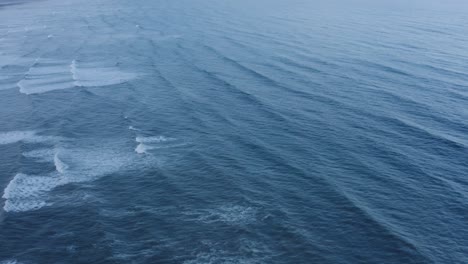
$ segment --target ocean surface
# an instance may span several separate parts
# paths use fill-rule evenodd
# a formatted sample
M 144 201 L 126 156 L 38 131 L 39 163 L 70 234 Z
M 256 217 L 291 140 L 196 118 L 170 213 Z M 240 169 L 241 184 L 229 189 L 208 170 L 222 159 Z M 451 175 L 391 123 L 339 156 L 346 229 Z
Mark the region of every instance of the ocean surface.
M 0 264 L 119 263 L 245 264 L 250 263 L 468 263 L 468 2 L 459 1 L 411 1 L 199 0 L 0 0 Z

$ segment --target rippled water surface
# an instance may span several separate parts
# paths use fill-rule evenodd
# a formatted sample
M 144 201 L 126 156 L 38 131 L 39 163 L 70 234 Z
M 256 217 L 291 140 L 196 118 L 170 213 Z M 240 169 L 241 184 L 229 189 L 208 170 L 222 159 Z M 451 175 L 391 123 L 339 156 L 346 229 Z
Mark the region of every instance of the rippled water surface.
M 1 1 L 0 6 L 0 192 L 0 263 L 350 263 L 468 263 L 468 7 L 466 3 L 370 1 L 234 0 L 65 0 Z

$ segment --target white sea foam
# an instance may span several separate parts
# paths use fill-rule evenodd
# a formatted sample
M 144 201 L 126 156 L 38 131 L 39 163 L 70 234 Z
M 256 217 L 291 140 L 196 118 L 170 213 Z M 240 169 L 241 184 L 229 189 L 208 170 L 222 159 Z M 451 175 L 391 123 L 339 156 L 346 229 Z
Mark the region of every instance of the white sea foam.
M 47 75 L 52 73 L 55 74 L 59 74 L 59 73 L 63 74 L 67 76 L 69 72 L 68 69 L 61 64 L 57 64 L 59 65 L 52 65 L 41 67 L 31 67 L 28 72 L 28 74 L 33 75 L 39 75 L 37 76 L 43 75 Z
M 80 86 L 91 87 L 106 86 L 124 83 L 136 77 L 136 75 L 132 73 L 127 73 L 119 71 L 115 68 L 101 68 L 99 69 L 91 69 L 81 70 L 79 74 L 79 80 Z
M 76 72 L 77 71 L 76 66 L 76 60 L 73 60 L 70 65 L 70 72 L 72 76 L 72 79 L 74 83 L 74 85 L 79 86 L 77 77 L 78 79 Z
M 86 87 L 93 87 L 106 86 L 124 83 L 137 77 L 137 74 L 122 71 L 118 67 L 114 66 L 104 66 L 97 63 L 79 63 L 75 60 L 73 60 L 70 65 L 70 70 L 75 86 Z
M 104 65 L 101 62 L 97 63 L 80 63 L 76 60 L 72 60 L 71 63 L 40 58 L 33 63 L 23 79 L 16 84 L 22 94 L 39 94 L 57 90 L 69 89 L 76 87 L 92 87 L 107 86 L 126 82 L 137 77 L 137 74 L 122 71 L 119 67 Z
M 5 201 L 5 204 L 3 208 L 5 212 L 23 212 L 35 210 L 39 209 L 47 205 L 45 201 L 37 199 L 38 200 L 31 199 L 27 199 L 29 200 L 9 200 Z
M 147 151 L 160 148 L 165 148 L 177 146 L 173 144 L 169 145 L 166 144 L 168 143 L 176 141 L 176 139 L 174 138 L 170 138 L 162 136 L 152 136 L 150 137 L 136 137 L 135 142 L 139 143 L 136 148 L 135 151 L 139 154 L 147 153 Z
M 140 154 L 147 153 L 145 152 L 150 149 L 147 148 L 149 147 L 147 146 L 142 143 L 138 144 L 135 150 L 136 153 Z
M 56 153 L 55 152 L 54 159 L 54 164 L 56 168 L 57 171 L 62 174 L 68 169 L 68 165 L 61 160 L 58 155 L 60 154 Z
M 41 192 L 48 191 L 54 188 L 59 185 L 61 181 L 59 177 L 53 176 L 42 176 L 28 175 L 19 173 L 11 180 L 5 189 L 2 198 L 7 199 L 15 199 L 33 197 L 38 196 Z
M 0 145 L 10 144 L 34 138 L 37 134 L 33 131 L 9 131 L 11 132 L 6 132 L 0 133 Z
M 17 84 L 21 93 L 28 94 L 38 94 L 47 92 L 55 90 L 60 90 L 72 88 L 74 87 L 73 82 L 71 78 L 70 73 L 63 62 L 59 61 L 44 59 L 36 59 L 27 72 L 22 80 L 20 80 Z
M 20 92 L 27 95 L 44 93 L 56 90 L 62 90 L 67 89 L 75 87 L 68 77 L 56 77 L 46 76 L 44 77 L 25 79 L 22 80 L 17 83 Z
M 136 168 L 140 169 L 150 166 L 158 166 L 158 161 L 149 156 L 144 158 L 138 157 L 130 152 L 122 151 L 122 146 L 117 145 L 113 142 L 91 144 L 85 147 L 67 146 L 66 142 L 58 149 L 54 148 L 50 149 L 40 149 L 23 153 L 24 157 L 50 162 L 55 165 L 56 171 L 50 173 L 45 175 L 35 175 L 17 174 L 10 182 L 4 191 L 3 198 L 6 199 L 4 209 L 7 212 L 21 212 L 35 210 L 55 203 L 59 194 L 55 194 L 51 195 L 50 191 L 59 186 L 74 183 L 90 182 L 105 176 L 128 169 Z
M 42 143 L 53 142 L 61 140 L 61 138 L 52 136 L 47 136 L 39 135 L 34 131 L 8 131 L 10 132 L 6 132 L 0 133 L 0 145 L 4 145 L 9 144 L 20 142 L 31 143 Z
M 151 137 L 136 137 L 136 142 L 141 143 L 157 143 L 170 141 L 174 141 L 176 139 L 172 138 L 168 138 L 163 136 L 153 136 Z
M 13 178 L 5 189 L 2 198 L 6 199 L 4 209 L 7 212 L 21 212 L 39 209 L 47 204 L 43 196 L 43 194 L 62 184 L 63 183 L 62 179 L 56 176 L 40 176 L 28 175 L 19 173 Z
M 123 168 L 127 168 L 138 165 L 134 162 L 133 155 L 129 155 L 129 153 L 123 152 L 121 150 L 112 148 L 108 146 L 101 146 L 97 148 L 84 148 L 67 150 L 67 160 L 69 160 L 73 166 L 72 170 L 67 171 L 66 175 L 72 175 L 73 181 L 77 182 L 93 180 L 105 175 L 107 175 L 118 171 Z
M 128 126 L 130 127 L 127 129 L 135 131 L 140 131 L 140 129 L 138 129 L 132 126 Z
M 184 143 L 173 144 L 167 145 L 150 145 L 143 143 L 139 143 L 135 149 L 135 153 L 136 152 L 139 154 L 148 153 L 148 151 L 159 149 L 165 149 L 179 147 L 187 145 Z

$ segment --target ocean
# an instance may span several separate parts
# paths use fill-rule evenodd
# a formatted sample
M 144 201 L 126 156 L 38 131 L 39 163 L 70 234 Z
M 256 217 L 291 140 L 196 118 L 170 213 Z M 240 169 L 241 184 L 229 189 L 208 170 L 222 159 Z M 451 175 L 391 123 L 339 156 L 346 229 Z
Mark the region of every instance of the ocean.
M 0 7 L 0 264 L 79 263 L 180 263 L 185 264 L 306 263 L 468 263 L 468 5 L 465 1 L 267 0 L 39 0 L 21 1 L 1 0 Z

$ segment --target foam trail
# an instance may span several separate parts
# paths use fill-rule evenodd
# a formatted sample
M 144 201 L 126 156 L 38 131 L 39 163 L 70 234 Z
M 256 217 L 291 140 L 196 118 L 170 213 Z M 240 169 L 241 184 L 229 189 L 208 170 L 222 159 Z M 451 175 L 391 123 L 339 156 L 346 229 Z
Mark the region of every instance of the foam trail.
M 41 59 L 41 62 L 39 64 L 39 59 L 37 59 L 30 67 L 28 71 L 24 76 L 24 78 L 17 83 L 20 92 L 28 95 L 33 94 L 39 94 L 55 90 L 59 90 L 73 88 L 74 86 L 69 72 L 64 65 L 62 61 L 51 60 L 45 59 Z
M 12 179 L 4 190 L 2 198 L 6 199 L 4 209 L 7 212 L 21 212 L 39 209 L 47 204 L 42 197 L 42 194 L 62 184 L 62 182 L 60 178 L 53 176 L 36 176 L 19 173 Z
M 67 78 L 63 79 L 64 78 L 50 78 L 44 77 L 46 78 L 41 78 L 26 80 L 24 79 L 18 82 L 17 85 L 20 92 L 27 95 L 44 93 L 56 90 L 62 90 L 72 88 L 74 86 L 69 83 Z
M 150 137 L 136 137 L 135 142 L 139 143 L 135 150 L 135 152 L 139 153 L 140 154 L 145 153 L 149 150 L 167 148 L 178 147 L 186 144 L 182 143 L 177 143 L 177 139 L 168 137 L 160 136 L 152 136 Z
M 18 173 L 9 183 L 5 189 L 2 198 L 7 199 L 24 198 L 33 196 L 37 196 L 41 192 L 50 190 L 57 185 L 57 178 L 53 177 L 45 176 L 39 176 L 29 175 Z
M 58 157 L 58 153 L 57 152 L 54 156 L 54 164 L 56 168 L 57 171 L 62 174 L 68 169 L 68 165 L 65 163 Z
M 46 175 L 29 175 L 18 173 L 8 184 L 4 190 L 3 197 L 6 201 L 4 207 L 5 212 L 22 212 L 36 210 L 45 206 L 50 206 L 54 194 L 49 192 L 56 187 L 72 183 L 90 182 L 107 175 L 129 169 L 136 168 L 140 169 L 149 166 L 153 166 L 157 165 L 156 160 L 150 157 L 137 157 L 130 152 L 122 151 L 121 146 L 115 146 L 115 144 L 106 144 L 99 143 L 84 147 L 52 149 L 39 149 L 23 153 L 25 157 L 43 160 L 55 165 L 56 170 Z
M 157 147 L 153 146 L 147 144 L 152 144 L 164 142 L 174 140 L 176 139 L 168 138 L 167 138 L 163 136 L 154 136 L 152 137 L 136 137 L 135 141 L 139 143 L 135 150 L 136 153 L 140 154 L 147 153 L 148 150 L 154 149 Z
M 76 60 L 73 60 L 70 65 L 70 72 L 72 76 L 73 82 L 75 86 L 80 86 L 77 78 L 77 71 Z
M 103 66 L 96 63 L 82 63 L 78 64 L 77 60 L 73 60 L 70 65 L 70 71 L 75 86 L 84 87 L 94 87 L 114 85 L 124 83 L 128 81 L 137 77 L 137 75 L 132 73 L 126 72 L 121 71 L 119 68 L 114 66 L 108 67 Z
M 12 132 L 8 132 L 0 133 L 0 145 L 3 145 L 10 144 L 30 139 L 34 138 L 36 134 L 34 131 L 10 131 Z
M 30 67 L 23 79 L 16 83 L 19 88 L 20 92 L 28 95 L 33 94 L 38 94 L 56 90 L 60 90 L 78 87 L 93 87 L 106 86 L 124 83 L 137 77 L 137 74 L 125 72 L 114 66 L 103 66 L 102 63 L 80 63 L 76 60 L 72 60 L 68 65 L 66 62 L 53 60 L 41 59 L 41 63 L 38 58 Z
M 141 143 L 139 144 L 138 145 L 135 150 L 136 153 L 141 154 L 146 153 L 146 152 L 149 148 L 145 144 Z
M 19 142 L 34 143 L 41 143 L 52 142 L 60 140 L 60 138 L 59 137 L 49 136 L 45 136 L 37 135 L 35 131 L 8 131 L 10 132 L 6 132 L 0 133 L 0 145 L 4 145 L 11 144 Z
M 140 131 L 140 129 L 138 129 L 132 126 L 128 126 L 130 127 L 127 129 L 135 131 Z
M 136 142 L 141 143 L 155 143 L 171 141 L 176 140 L 173 138 L 169 138 L 162 136 L 154 136 L 152 137 L 138 137 L 136 138 Z

